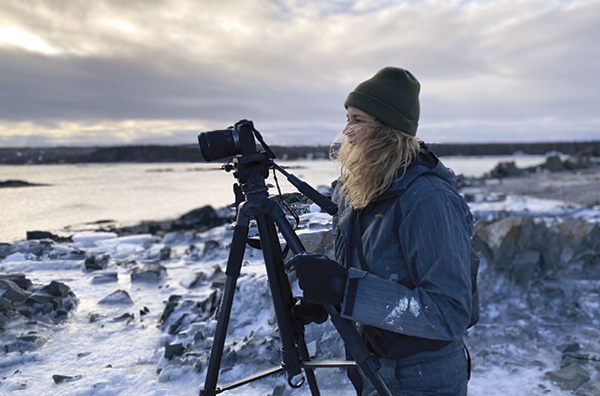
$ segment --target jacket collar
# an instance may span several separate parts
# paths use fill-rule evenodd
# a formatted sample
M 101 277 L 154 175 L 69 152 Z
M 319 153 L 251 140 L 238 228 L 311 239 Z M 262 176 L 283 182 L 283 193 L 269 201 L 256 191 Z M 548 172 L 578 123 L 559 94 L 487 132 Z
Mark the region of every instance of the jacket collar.
M 425 174 L 431 174 L 440 178 L 446 181 L 456 188 L 457 186 L 454 172 L 442 164 L 435 154 L 431 152 L 425 144 L 421 144 L 421 149 L 414 162 L 411 164 L 403 175 L 400 171 L 397 178 L 388 189 L 375 200 L 387 199 L 404 193 L 416 179 Z

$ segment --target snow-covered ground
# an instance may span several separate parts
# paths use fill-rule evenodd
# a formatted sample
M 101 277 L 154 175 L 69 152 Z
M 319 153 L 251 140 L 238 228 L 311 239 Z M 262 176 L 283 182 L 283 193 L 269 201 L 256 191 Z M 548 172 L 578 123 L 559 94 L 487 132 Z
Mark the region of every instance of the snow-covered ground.
M 11 321 L 0 338 L 4 349 L 0 353 L 0 395 L 149 395 L 197 395 L 204 381 L 215 323 L 212 319 L 223 276 L 214 266 L 225 269 L 233 227 L 227 224 L 202 233 L 172 233 L 162 237 L 147 235 L 119 237 L 111 233 L 75 233 L 72 242 L 59 244 L 48 241 L 25 241 L 12 243 L 10 254 L 0 262 L 1 274 L 22 273 L 36 285 L 58 281 L 68 285 L 77 297 L 78 305 L 58 324 L 44 316 Z M 537 331 L 548 333 L 539 342 L 521 343 L 513 341 L 519 336 L 511 333 L 511 325 L 524 319 L 506 312 L 527 310 L 518 298 L 508 295 L 506 299 L 482 308 L 482 320 L 469 334 L 466 342 L 484 346 L 475 347 L 473 374 L 469 388 L 469 396 L 542 395 L 569 395 L 574 393 L 557 388 L 544 373 L 560 365 L 552 348 L 544 343 L 550 337 L 563 337 L 565 332 L 556 328 L 544 328 Z M 261 252 L 247 247 L 236 293 L 219 384 L 223 384 L 279 364 L 279 344 Z M 482 198 L 472 204 L 473 210 L 483 215 L 499 211 L 515 210 L 541 216 L 579 216 L 596 223 L 600 218 L 600 210 L 578 208 L 555 201 L 510 196 L 503 203 L 486 201 Z M 342 359 L 342 344 L 328 321 L 322 325 L 311 324 L 306 327 L 306 341 L 318 360 Z M 225 393 L 229 395 L 310 395 L 308 385 L 296 390 L 286 386 L 287 380 L 284 376 L 273 376 Z M 353 394 L 352 387 L 341 369 L 318 369 L 317 378 L 323 395 Z M 303 215 L 302 232 L 320 232 L 330 227 L 330 216 L 314 211 Z M 86 270 L 85 260 L 91 256 L 106 263 L 102 270 Z M 493 344 L 485 334 L 500 334 L 507 336 Z M 158 272 L 137 276 L 140 268 L 158 268 Z M 583 326 L 570 331 L 583 332 L 593 338 L 593 329 Z M 25 335 L 37 335 L 33 342 L 17 341 Z M 177 344 L 188 346 L 183 356 L 178 353 Z M 501 293 L 503 284 L 499 283 L 491 293 Z M 169 316 L 164 312 L 167 306 L 173 308 Z M 300 294 L 297 285 L 293 284 L 293 292 Z M 562 338 L 556 340 L 556 344 L 568 342 Z M 165 353 L 174 355 L 170 360 Z

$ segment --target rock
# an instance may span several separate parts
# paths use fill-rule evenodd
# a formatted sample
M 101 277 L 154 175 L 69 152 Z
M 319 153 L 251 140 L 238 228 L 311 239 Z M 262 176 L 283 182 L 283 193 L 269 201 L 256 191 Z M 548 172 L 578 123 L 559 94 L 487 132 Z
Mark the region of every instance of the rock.
M 172 229 L 175 230 L 187 230 L 194 229 L 198 231 L 203 231 L 224 224 L 226 220 L 223 218 L 218 216 L 217 212 L 210 206 L 205 206 L 191 211 L 185 214 L 173 222 Z
M 25 290 L 29 289 L 32 285 L 32 282 L 28 279 L 26 278 L 24 274 L 20 273 L 17 273 L 13 274 L 1 274 L 0 276 L 0 280 L 8 280 L 13 282 L 17 285 L 22 289 Z
M 479 223 L 476 230 L 478 238 L 484 243 L 486 247 L 482 253 L 488 252 L 492 261 L 501 267 L 509 267 L 511 261 L 518 249 L 517 243 L 519 239 L 520 229 L 524 221 L 523 217 L 514 216 L 505 218 L 488 224 L 483 223 Z
M 162 248 L 161 249 L 159 253 L 159 260 L 163 261 L 169 259 L 171 255 L 171 248 L 167 246 L 166 246 Z
M 168 333 L 172 335 L 177 333 L 180 326 L 185 319 L 188 315 L 187 313 L 183 313 L 172 325 L 169 326 Z
M 331 229 L 326 230 L 312 231 L 299 233 L 298 236 L 306 250 L 306 251 L 317 254 L 321 254 L 325 255 L 329 257 L 334 257 L 333 242 L 333 233 Z
M 271 395 L 269 396 L 283 396 L 286 389 L 286 386 L 282 384 L 278 384 L 280 385 L 275 386 Z
M 124 304 L 133 304 L 133 302 L 127 291 L 121 290 L 117 290 L 106 297 L 99 301 L 99 304 L 115 305 Z
M 40 338 L 35 332 L 31 332 L 31 333 L 24 335 L 17 336 L 17 340 L 25 342 L 34 343 Z
M 574 343 L 564 344 L 560 345 L 556 347 L 557 350 L 563 353 L 568 353 L 575 352 L 579 351 L 581 347 L 579 343 L 575 342 Z
M 118 273 L 116 272 L 107 272 L 105 273 L 99 274 L 93 277 L 92 282 L 92 283 L 97 284 L 115 282 L 119 281 L 118 280 Z
M 220 295 L 219 291 L 215 290 L 205 299 L 199 302 L 198 305 L 202 310 L 203 314 L 204 312 L 203 318 L 207 319 L 213 315 L 216 311 L 220 301 Z
M 52 377 L 53 381 L 57 384 L 63 383 L 66 382 L 70 382 L 78 380 L 82 378 L 82 376 L 81 375 L 71 376 L 67 376 L 55 374 Z
M 581 332 L 585 335 L 589 337 L 595 338 L 600 337 L 600 333 L 597 332 L 597 331 L 590 329 L 585 329 Z
M 544 164 L 540 165 L 540 168 L 547 170 L 551 172 L 556 172 L 563 171 L 568 169 L 565 165 L 560 158 L 560 156 L 551 156 L 546 159 L 546 161 Z
M 544 245 L 544 236 L 547 228 L 544 223 L 533 218 L 524 218 L 521 224 L 517 245 L 517 249 L 522 250 L 528 250 L 541 251 Z
M 46 184 L 42 184 L 30 183 L 26 181 L 20 180 L 8 180 L 4 181 L 0 181 L 0 188 L 11 188 L 22 187 L 43 186 L 47 186 Z
M 184 345 L 180 343 L 174 344 L 168 344 L 168 342 L 165 346 L 165 351 L 164 355 L 166 359 L 171 359 L 175 356 L 181 356 L 185 350 Z
M 112 320 L 116 322 L 121 321 L 127 321 L 128 323 L 134 320 L 135 318 L 134 314 L 129 313 L 125 313 L 117 317 L 114 317 Z
M 587 240 L 589 248 L 591 251 L 597 254 L 600 253 L 600 225 L 596 224 L 589 234 Z
M 55 297 L 42 294 L 35 293 L 30 295 L 25 302 L 30 307 L 30 311 L 34 314 L 41 310 L 42 314 L 48 314 L 54 310 L 60 308 L 61 302 L 60 298 Z M 36 304 L 39 307 L 35 307 Z
M 221 269 L 219 265 L 215 265 L 214 267 L 213 265 L 213 272 L 208 278 L 208 280 L 212 282 L 211 285 L 212 288 L 222 288 L 225 284 L 226 279 L 226 275 Z
M 14 253 L 14 248 L 12 244 L 11 244 L 0 242 L 0 259 L 3 259 L 10 255 Z
M 562 222 L 548 227 L 543 234 L 544 240 L 542 247 L 542 256 L 541 267 L 545 274 L 550 277 L 556 277 L 559 270 L 566 265 L 569 261 L 585 252 L 590 251 L 593 244 L 593 239 L 589 237 L 594 232 L 595 226 L 581 219 L 567 219 Z
M 554 383 L 563 389 L 574 391 L 578 389 L 582 384 L 590 379 L 589 373 L 576 363 L 573 363 L 559 370 L 546 372 L 546 376 Z
M 52 296 L 58 297 L 65 298 L 69 296 L 74 296 L 69 286 L 61 282 L 53 281 L 50 284 L 41 288 L 40 291 L 44 292 Z
M 92 323 L 98 322 L 103 316 L 101 314 L 95 313 L 91 313 L 89 316 L 89 322 Z
M 165 322 L 168 318 L 173 312 L 177 306 L 179 302 L 182 297 L 181 295 L 171 295 L 168 300 L 159 321 L 161 325 L 165 323 Z
M 203 362 L 202 358 L 197 358 L 194 364 L 194 368 L 197 373 L 201 372 L 203 368 Z
M 201 285 L 203 281 L 207 280 L 207 274 L 202 271 L 200 271 L 195 273 L 193 278 L 190 283 L 185 286 L 188 288 L 193 288 L 197 287 Z
M 204 244 L 203 255 L 206 256 L 214 252 L 215 250 L 220 249 L 221 246 L 219 241 L 213 240 L 207 240 Z
M 517 167 L 514 161 L 509 162 L 501 162 L 485 176 L 487 177 L 494 178 L 502 179 L 500 178 L 522 176 L 525 172 Z
M 67 242 L 72 242 L 71 237 L 62 237 L 46 231 L 26 231 L 26 240 L 39 240 L 48 239 L 53 241 L 62 243 Z
M 8 299 L 3 296 L 0 296 L 0 312 L 8 311 L 9 310 L 13 310 L 14 306 L 12 302 Z M 3 323 L 0 323 L 0 328 L 2 324 Z
M 535 271 L 540 261 L 541 255 L 539 251 L 531 250 L 526 250 L 516 254 L 513 262 L 512 275 L 514 283 L 522 288 L 527 289 L 529 283 L 532 279 Z
M 89 271 L 102 270 L 106 269 L 110 258 L 109 254 L 103 254 L 105 255 L 97 256 L 93 255 L 85 259 L 84 265 L 86 270 Z
M 131 278 L 132 282 L 155 282 L 162 278 L 163 274 L 166 272 L 166 268 L 159 264 L 147 264 L 140 268 L 134 268 L 131 274 Z
M 23 302 L 28 298 L 29 294 L 18 286 L 16 283 L 10 280 L 6 279 L 0 279 L 0 290 L 4 290 L 2 296 L 7 299 L 14 303 L 19 302 Z

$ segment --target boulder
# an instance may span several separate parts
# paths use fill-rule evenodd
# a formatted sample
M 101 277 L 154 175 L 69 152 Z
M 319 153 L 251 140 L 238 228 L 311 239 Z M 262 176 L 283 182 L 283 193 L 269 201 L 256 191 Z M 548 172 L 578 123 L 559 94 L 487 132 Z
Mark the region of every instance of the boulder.
M 103 270 L 107 268 L 108 263 L 111 257 L 107 254 L 101 255 L 93 255 L 86 258 L 84 262 L 85 270 L 90 271 Z
M 308 231 L 297 234 L 304 247 L 307 252 L 318 254 L 322 254 L 331 258 L 335 257 L 333 245 L 333 232 L 330 228 L 326 230 L 312 231 Z
M 72 242 L 71 237 L 62 237 L 47 231 L 26 231 L 26 240 L 43 240 L 45 239 L 63 243 L 64 242 Z
M 508 267 L 515 254 L 519 249 L 518 244 L 521 227 L 525 220 L 523 217 L 513 216 L 489 223 L 479 223 L 475 226 L 478 239 L 486 246 L 481 253 L 485 255 L 489 255 L 488 259 L 501 267 Z
M 140 268 L 134 268 L 131 274 L 131 282 L 155 282 L 162 278 L 163 274 L 166 273 L 166 268 L 159 264 L 146 264 Z
M 14 303 L 23 302 L 29 297 L 30 293 L 28 293 L 24 290 L 16 283 L 8 279 L 0 279 L 0 292 L 4 298 Z
M 208 281 L 212 281 L 211 286 L 213 288 L 222 288 L 225 284 L 227 276 L 225 272 L 223 272 L 219 265 L 214 265 L 213 268 L 213 273 L 208 277 Z
M 516 254 L 512 266 L 512 277 L 515 284 L 525 289 L 527 289 L 529 283 L 533 278 L 534 273 L 540 262 L 541 255 L 539 251 L 533 250 L 526 250 Z
M 0 281 L 3 280 L 9 280 L 13 282 L 21 288 L 21 289 L 26 290 L 32 286 L 32 282 L 28 279 L 26 278 L 24 274 L 20 273 L 16 273 L 12 274 L 1 274 L 0 277 Z
M 172 227 L 173 230 L 183 230 L 194 229 L 199 231 L 203 231 L 220 225 L 224 224 L 226 220 L 218 215 L 214 208 L 208 205 L 203 207 L 193 210 L 183 215 L 173 222 Z
M 127 304 L 125 305 L 133 304 L 133 302 L 127 291 L 123 290 L 117 290 L 106 297 L 99 301 L 99 304 L 106 304 L 110 305 Z
M 114 272 L 105 272 L 97 275 L 93 277 L 92 282 L 94 284 L 117 282 L 118 280 L 118 273 L 113 271 Z
M 65 298 L 69 296 L 74 296 L 74 295 L 70 288 L 65 284 L 61 282 L 55 281 L 51 281 L 51 283 L 41 288 L 40 291 L 56 297 Z
M 165 322 L 174 311 L 182 297 L 181 295 L 171 295 L 169 297 L 164 310 L 159 321 L 160 324 L 164 324 Z
M 183 344 L 179 343 L 175 344 L 171 344 L 167 343 L 165 346 L 165 351 L 164 355 L 166 359 L 171 359 L 175 356 L 182 356 L 185 350 Z
M 477 221 L 476 232 L 473 241 L 474 248 L 483 255 L 492 266 L 508 272 L 517 285 L 526 287 L 538 265 L 541 270 L 543 276 L 549 279 L 555 279 L 561 271 L 580 271 L 579 267 L 570 269 L 573 261 L 583 259 L 584 265 L 589 267 L 594 262 L 600 251 L 600 227 L 581 219 L 573 218 L 568 218 L 547 226 L 543 221 L 519 216 L 510 216 L 494 222 Z
M 501 178 L 521 176 L 526 173 L 521 169 L 517 167 L 514 161 L 509 162 L 501 162 L 485 176 L 487 177 L 495 178 L 502 179 Z
M 571 363 L 570 365 L 558 370 L 546 372 L 546 376 L 553 382 L 563 389 L 574 391 L 578 389 L 582 384 L 590 379 L 589 373 L 576 363 Z
M 56 374 L 55 373 L 52 377 L 53 381 L 57 384 L 59 384 L 67 382 L 71 382 L 76 381 L 82 378 L 82 376 L 80 375 L 72 376 L 68 376 Z
M 171 248 L 168 246 L 164 246 L 166 247 L 161 248 L 159 254 L 159 260 L 162 261 L 170 259 L 171 255 Z
M 551 156 L 547 158 L 545 163 L 539 166 L 543 169 L 552 172 L 558 172 L 570 169 L 568 168 L 567 168 L 561 159 L 560 156 L 556 155 L 555 156 Z
M 216 250 L 221 248 L 221 244 L 219 241 L 213 240 L 208 240 L 204 242 L 204 244 L 203 255 L 206 256 L 211 254 L 215 252 Z

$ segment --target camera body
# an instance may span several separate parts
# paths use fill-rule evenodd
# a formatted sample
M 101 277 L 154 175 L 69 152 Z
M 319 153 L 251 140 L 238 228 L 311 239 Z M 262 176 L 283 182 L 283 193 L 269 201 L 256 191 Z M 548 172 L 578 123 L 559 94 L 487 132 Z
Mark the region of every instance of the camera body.
M 198 137 L 198 141 L 204 162 L 226 159 L 239 154 L 243 155 L 257 153 L 256 142 L 254 136 L 254 127 L 252 121 L 246 120 L 240 120 L 232 127 L 222 130 L 209 131 L 200 133 Z

